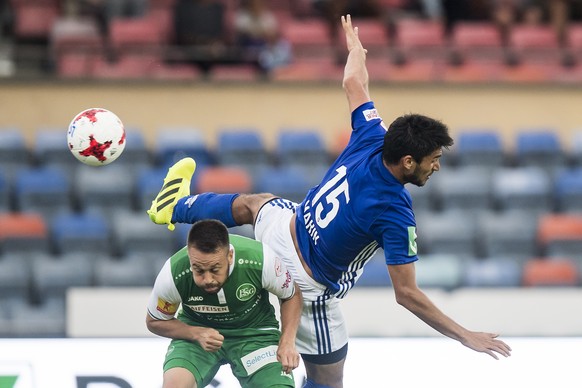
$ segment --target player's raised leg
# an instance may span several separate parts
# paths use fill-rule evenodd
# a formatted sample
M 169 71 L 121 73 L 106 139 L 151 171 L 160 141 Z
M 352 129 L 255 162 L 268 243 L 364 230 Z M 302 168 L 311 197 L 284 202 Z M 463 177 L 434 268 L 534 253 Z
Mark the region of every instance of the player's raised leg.
M 245 224 L 253 224 L 260 209 L 264 204 L 275 197 L 273 194 L 266 193 L 258 194 L 243 194 L 235 193 L 229 194 L 205 193 L 190 195 L 190 183 L 196 164 L 192 158 L 184 158 L 169 168 L 168 172 L 161 190 L 153 201 L 148 213 L 152 221 L 157 224 L 167 224 L 169 229 L 173 231 L 175 223 L 184 223 L 191 224 L 202 219 L 215 219 L 219 220 L 229 227 Z

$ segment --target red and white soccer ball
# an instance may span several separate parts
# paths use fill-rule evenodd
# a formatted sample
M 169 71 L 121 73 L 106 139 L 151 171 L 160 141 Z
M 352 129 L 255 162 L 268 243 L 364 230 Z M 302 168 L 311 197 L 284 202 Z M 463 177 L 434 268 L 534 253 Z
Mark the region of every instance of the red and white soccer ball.
M 80 161 L 85 164 L 93 166 L 101 166 L 109 164 L 117 159 L 122 153 L 126 144 L 125 131 L 122 121 L 113 113 L 107 109 L 99 108 L 91 108 L 83 111 L 76 115 L 71 122 L 68 128 L 67 135 L 67 140 L 68 146 L 73 155 Z

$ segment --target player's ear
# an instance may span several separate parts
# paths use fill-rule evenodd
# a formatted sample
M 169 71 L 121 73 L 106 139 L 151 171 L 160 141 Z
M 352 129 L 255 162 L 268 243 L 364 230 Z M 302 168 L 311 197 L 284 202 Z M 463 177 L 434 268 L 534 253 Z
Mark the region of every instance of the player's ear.
M 414 158 L 410 155 L 406 155 L 402 157 L 400 161 L 404 169 L 409 170 L 414 169 L 415 163 L 415 162 Z
M 234 250 L 232 247 L 229 249 L 228 256 L 228 261 L 229 265 L 232 265 L 233 263 L 234 254 Z

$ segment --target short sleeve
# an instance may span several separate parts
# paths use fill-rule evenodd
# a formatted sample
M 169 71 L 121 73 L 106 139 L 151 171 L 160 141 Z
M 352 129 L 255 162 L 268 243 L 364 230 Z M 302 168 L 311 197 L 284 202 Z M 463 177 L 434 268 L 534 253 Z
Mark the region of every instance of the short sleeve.
M 292 297 L 295 291 L 294 286 L 294 280 L 290 272 L 280 257 L 276 255 L 274 251 L 263 243 L 264 260 L 263 261 L 262 282 L 265 289 L 276 296 L 281 299 L 288 299 Z
M 159 273 L 157 277 L 148 302 L 148 313 L 153 318 L 163 320 L 169 320 L 173 318 L 177 311 L 182 301 L 172 277 L 170 259 L 168 259 Z
M 416 223 L 412 209 L 402 206 L 392 206 L 376 221 L 374 229 L 378 236 L 378 240 L 381 241 L 385 256 L 386 265 L 394 265 L 410 263 L 418 260 L 417 252 L 416 231 Z

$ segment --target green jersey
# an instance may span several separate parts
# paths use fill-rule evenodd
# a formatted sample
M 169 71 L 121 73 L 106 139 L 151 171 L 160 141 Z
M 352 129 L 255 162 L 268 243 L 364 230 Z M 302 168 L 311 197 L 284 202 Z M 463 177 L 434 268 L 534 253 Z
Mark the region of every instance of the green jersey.
M 291 275 L 283 263 L 271 249 L 257 241 L 236 235 L 230 235 L 231 247 L 234 251 L 233 264 L 229 270 L 229 276 L 220 291 L 215 294 L 209 294 L 195 284 L 186 247 L 177 252 L 167 261 L 157 277 L 148 306 L 149 315 L 157 319 L 172 319 L 178 311 L 178 319 L 190 325 L 212 327 L 224 334 L 229 334 L 238 336 L 245 335 L 245 331 L 252 332 L 257 329 L 279 329 L 279 324 L 275 315 L 274 309 L 269 300 L 269 291 L 281 299 L 287 299 L 293 296 L 294 289 Z

